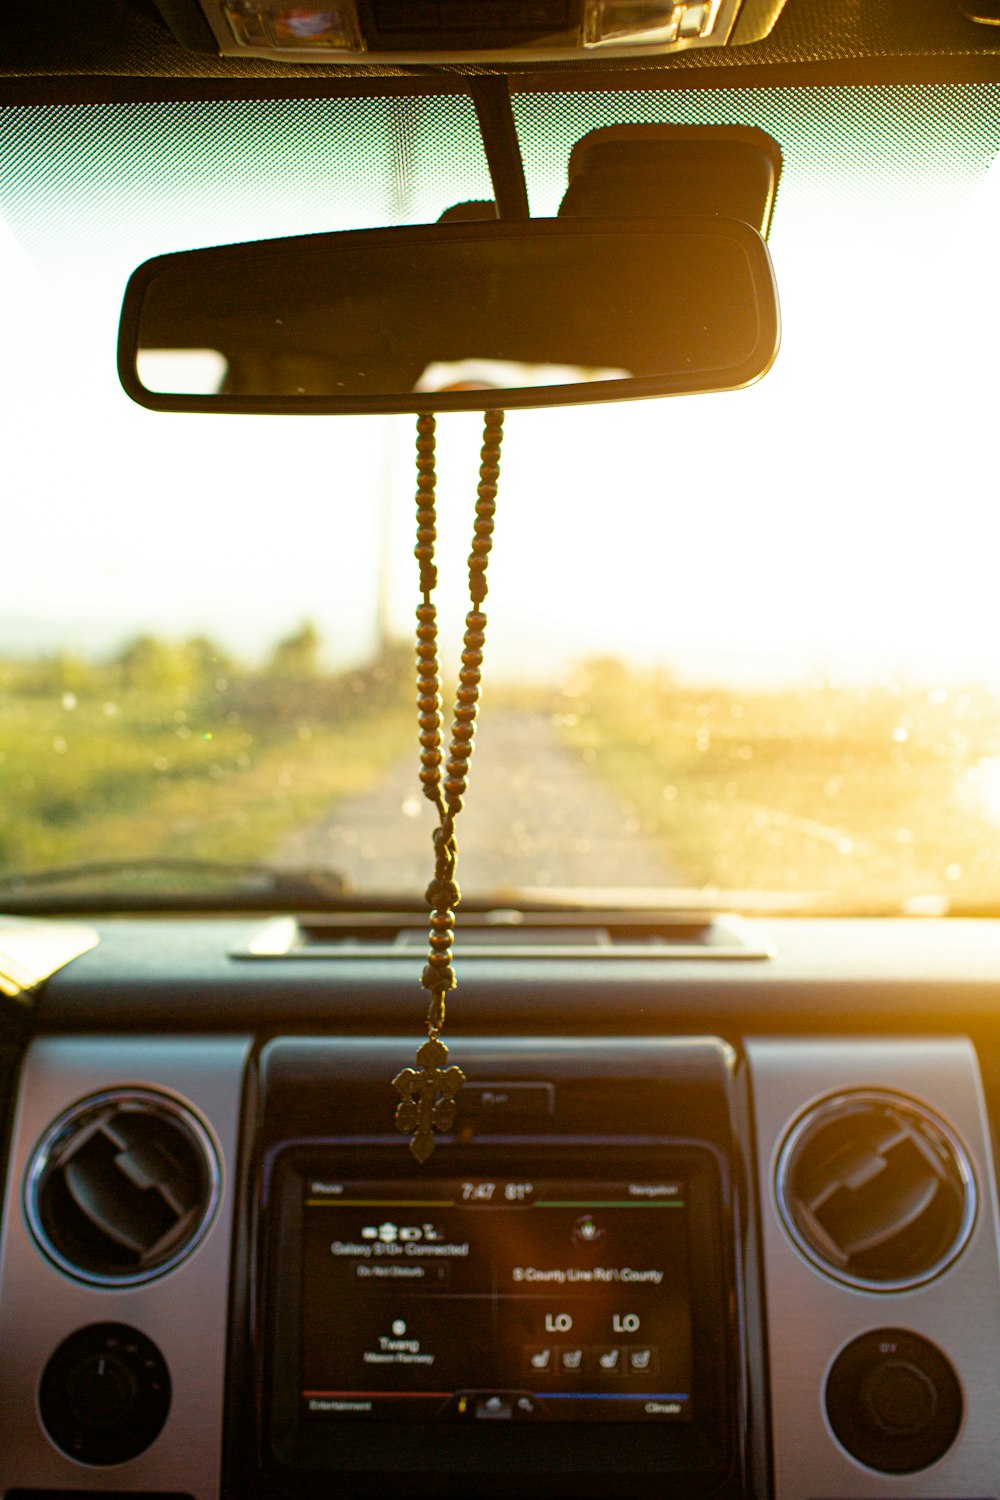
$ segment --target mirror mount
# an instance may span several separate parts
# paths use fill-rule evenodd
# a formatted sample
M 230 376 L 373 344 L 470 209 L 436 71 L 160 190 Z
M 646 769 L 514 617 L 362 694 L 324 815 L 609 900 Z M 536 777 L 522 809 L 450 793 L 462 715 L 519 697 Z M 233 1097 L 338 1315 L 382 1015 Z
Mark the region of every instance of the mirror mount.
M 492 182 L 497 216 L 501 220 L 522 220 L 531 217 L 522 155 L 512 108 L 509 81 L 505 75 L 484 75 L 471 78 L 469 85 Z

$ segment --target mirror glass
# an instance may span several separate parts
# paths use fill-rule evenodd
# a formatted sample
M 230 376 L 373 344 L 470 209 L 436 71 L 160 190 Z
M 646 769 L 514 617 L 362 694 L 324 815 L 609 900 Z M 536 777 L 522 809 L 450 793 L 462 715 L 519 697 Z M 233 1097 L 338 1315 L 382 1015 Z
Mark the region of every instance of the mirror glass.
M 769 257 L 757 232 L 734 220 L 571 220 L 483 221 L 311 236 L 181 253 L 146 262 L 131 278 L 123 310 L 118 366 L 127 391 L 143 404 L 163 409 L 393 411 L 551 404 L 731 388 L 747 384 L 768 369 L 777 348 L 777 308 Z

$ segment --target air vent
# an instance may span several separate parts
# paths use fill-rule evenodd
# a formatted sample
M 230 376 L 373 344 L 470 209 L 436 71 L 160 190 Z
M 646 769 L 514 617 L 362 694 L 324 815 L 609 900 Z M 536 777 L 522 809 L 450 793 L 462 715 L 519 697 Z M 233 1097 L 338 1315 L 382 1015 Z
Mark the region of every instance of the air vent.
M 757 940 L 739 916 L 672 912 L 577 910 L 542 911 L 499 908 L 478 911 L 462 908 L 454 944 L 458 956 L 482 958 L 559 958 L 763 960 L 774 956 L 770 946 Z M 423 912 L 341 912 L 304 917 L 277 917 L 264 924 L 247 943 L 231 950 L 232 958 L 303 958 L 310 959 L 405 958 L 411 961 L 427 948 L 427 915 Z
M 964 1148 L 944 1123 L 917 1101 L 888 1092 L 858 1091 L 828 1099 L 809 1111 L 793 1128 L 782 1150 L 777 1169 L 778 1202 L 785 1224 L 799 1248 L 824 1272 L 855 1287 L 896 1292 L 926 1282 L 941 1273 L 965 1245 L 974 1222 L 976 1201 L 974 1176 Z
M 102 1093 L 81 1101 L 53 1123 L 32 1155 L 26 1186 L 26 1214 L 37 1244 L 56 1265 L 76 1278 L 98 1285 L 131 1286 L 167 1273 L 192 1251 L 211 1223 L 219 1192 L 218 1159 L 205 1128 L 189 1110 L 168 1097 L 148 1090 L 126 1089 Z

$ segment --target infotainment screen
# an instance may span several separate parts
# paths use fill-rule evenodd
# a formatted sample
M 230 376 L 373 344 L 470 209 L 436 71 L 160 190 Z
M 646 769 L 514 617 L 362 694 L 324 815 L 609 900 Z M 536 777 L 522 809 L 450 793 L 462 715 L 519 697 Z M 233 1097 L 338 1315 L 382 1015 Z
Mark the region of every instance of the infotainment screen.
M 360 1180 L 307 1170 L 301 1173 L 300 1416 L 311 1421 L 473 1422 L 686 1424 L 694 1420 L 689 1184 L 683 1177 L 555 1178 L 538 1175 Z

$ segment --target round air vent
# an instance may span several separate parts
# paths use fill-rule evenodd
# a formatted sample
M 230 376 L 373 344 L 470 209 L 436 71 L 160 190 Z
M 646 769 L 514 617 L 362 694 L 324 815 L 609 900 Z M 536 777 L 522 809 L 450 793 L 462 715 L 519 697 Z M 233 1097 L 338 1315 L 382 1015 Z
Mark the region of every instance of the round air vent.
M 100 1285 L 135 1285 L 166 1273 L 192 1251 L 210 1224 L 219 1196 L 219 1161 L 206 1129 L 188 1109 L 166 1096 L 149 1090 L 123 1089 L 102 1093 L 81 1101 L 52 1123 L 32 1155 L 26 1183 L 25 1206 L 29 1225 L 41 1249 L 60 1268 L 81 1280 Z
M 934 1278 L 959 1254 L 971 1232 L 976 1210 L 975 1181 L 967 1155 L 955 1135 L 928 1109 L 907 1097 L 888 1092 L 860 1090 L 829 1098 L 812 1108 L 792 1128 L 779 1157 L 776 1184 L 779 1209 L 791 1237 L 806 1256 L 824 1272 L 850 1285 L 883 1292 L 903 1290 Z

